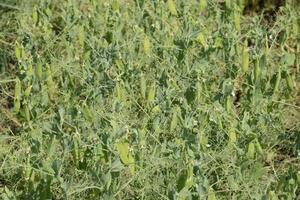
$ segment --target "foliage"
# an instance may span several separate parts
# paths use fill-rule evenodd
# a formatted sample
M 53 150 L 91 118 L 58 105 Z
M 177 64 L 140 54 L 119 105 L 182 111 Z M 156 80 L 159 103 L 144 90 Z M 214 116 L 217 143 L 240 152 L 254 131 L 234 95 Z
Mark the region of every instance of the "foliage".
M 300 132 L 300 71 L 299 2 L 288 0 L 279 8 L 270 6 L 250 11 L 245 1 L 193 0 L 162 0 L 152 1 L 138 0 L 110 1 L 88 0 L 2 0 L 0 4 L 0 61 L 0 193 L 2 199 L 213 199 L 297 199 L 300 192 L 300 168 L 299 164 Z

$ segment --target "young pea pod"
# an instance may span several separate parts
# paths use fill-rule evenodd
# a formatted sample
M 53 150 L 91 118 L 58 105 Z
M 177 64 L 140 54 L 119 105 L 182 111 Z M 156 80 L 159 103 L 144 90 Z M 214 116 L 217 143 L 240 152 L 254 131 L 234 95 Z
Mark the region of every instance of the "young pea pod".
M 175 129 L 177 127 L 178 119 L 178 114 L 177 110 L 180 109 L 179 107 L 173 110 L 175 111 L 173 112 L 170 124 L 170 132 L 172 133 Z
M 259 59 L 257 59 L 255 64 L 254 73 L 254 79 L 257 83 L 260 78 L 261 72 L 261 71 Z
M 255 139 L 255 145 L 256 149 L 259 154 L 263 154 L 263 150 L 261 146 L 259 141 L 257 140 L 259 139 Z
M 73 161 L 77 166 L 79 165 L 80 157 L 79 146 L 78 142 L 79 144 L 79 141 L 77 137 L 75 135 L 73 138 L 73 148 L 71 152 L 72 153 Z
M 49 65 L 47 65 L 46 72 L 46 78 L 48 93 L 50 99 L 53 100 L 54 100 L 55 92 L 56 94 L 55 88 L 55 84 L 52 78 L 52 73 Z
M 281 70 L 279 70 L 276 76 L 276 79 L 273 91 L 273 94 L 275 94 L 278 90 L 281 79 Z
M 29 107 L 27 103 L 25 103 L 24 105 L 24 109 L 23 113 L 24 111 L 24 116 L 27 121 L 30 121 L 30 112 Z
M 233 104 L 232 97 L 231 96 L 227 96 L 225 102 L 226 102 L 225 107 L 227 112 L 230 112 L 232 109 Z
M 286 83 L 289 90 L 289 91 L 293 91 L 294 87 L 294 82 L 291 75 L 288 73 L 287 72 L 286 76 L 285 80 L 286 78 Z
M 78 42 L 81 48 L 85 47 L 84 46 L 85 38 L 85 31 L 83 26 L 79 26 L 78 29 L 78 33 L 77 38 L 78 36 Z
M 15 87 L 14 103 L 14 112 L 17 113 L 20 111 L 21 103 L 21 82 L 19 78 L 16 78 Z
M 28 86 L 24 92 L 24 96 L 28 98 L 31 92 L 32 86 L 31 84 L 29 87 Z
M 24 57 L 24 51 L 22 45 L 21 45 L 17 42 L 16 41 L 15 50 L 15 55 L 18 61 L 22 60 Z
M 34 24 L 37 25 L 39 17 L 38 15 L 38 11 L 36 9 L 36 7 L 32 14 L 32 19 Z
M 297 17 L 293 17 L 292 26 L 293 33 L 295 37 L 297 37 L 299 32 L 298 18 Z
M 146 80 L 143 74 L 142 74 L 140 78 L 140 89 L 142 98 L 145 99 L 146 97 Z
M 300 171 L 298 171 L 296 177 L 297 175 L 297 182 L 299 186 L 300 184 Z

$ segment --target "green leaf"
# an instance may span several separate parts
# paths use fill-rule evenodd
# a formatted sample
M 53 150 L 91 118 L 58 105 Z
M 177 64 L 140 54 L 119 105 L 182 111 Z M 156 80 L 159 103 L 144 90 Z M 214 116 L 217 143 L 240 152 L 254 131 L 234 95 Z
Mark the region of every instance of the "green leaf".
M 295 54 L 287 53 L 284 55 L 284 58 L 283 56 L 281 61 L 282 63 L 283 64 L 287 66 L 295 65 L 294 64 L 296 58 Z
M 203 33 L 199 33 L 196 39 L 198 43 L 199 43 L 205 48 L 209 47 L 208 46 L 206 41 L 206 37 Z
M 84 118 L 90 122 L 94 122 L 95 118 L 94 118 L 93 114 L 90 109 L 86 103 L 84 103 L 82 107 L 82 112 L 84 116 Z
M 120 142 L 115 146 L 117 146 L 117 150 L 119 154 L 121 161 L 126 165 L 132 164 L 134 163 L 134 159 L 130 152 L 129 145 L 127 142 Z
M 181 172 L 177 181 L 177 191 L 179 192 L 184 189 L 189 189 L 193 184 L 193 166 L 191 164 L 186 168 L 188 169 L 186 169 Z

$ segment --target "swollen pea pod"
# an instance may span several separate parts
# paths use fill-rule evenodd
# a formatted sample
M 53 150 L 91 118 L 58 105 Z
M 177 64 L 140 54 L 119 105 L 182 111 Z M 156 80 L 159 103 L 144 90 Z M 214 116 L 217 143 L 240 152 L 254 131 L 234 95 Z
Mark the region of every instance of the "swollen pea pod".
M 201 0 L 199 3 L 199 11 L 202 12 L 207 6 L 207 0 Z
M 173 113 L 172 116 L 170 124 L 170 132 L 172 133 L 175 129 L 177 127 L 178 119 L 178 114 L 177 110 L 180 109 L 179 107 L 177 108 L 175 108 Z
M 254 73 L 254 79 L 257 83 L 259 81 L 261 73 L 261 71 L 259 59 L 257 59 L 255 64 Z
M 143 42 L 143 46 L 144 52 L 148 57 L 151 53 L 151 45 L 150 41 L 148 37 L 145 37 Z
M 287 73 L 286 76 L 286 78 L 285 78 L 287 86 L 289 91 L 293 91 L 294 87 L 294 82 L 291 75 L 289 74 L 291 73 Z
M 241 15 L 239 10 L 237 9 L 235 9 L 234 14 L 234 22 L 236 30 L 240 33 L 241 31 Z
M 215 192 L 214 192 L 213 188 L 210 188 L 208 192 L 208 195 L 207 200 L 216 200 Z
M 41 63 L 38 63 L 35 69 L 35 73 L 37 78 L 38 78 L 39 81 L 41 81 L 43 77 L 43 69 L 41 68 L 43 68 Z
M 32 20 L 35 25 L 37 25 L 38 21 L 39 17 L 38 19 L 38 14 L 37 10 L 34 10 L 32 14 Z
M 242 70 L 245 74 L 248 71 L 249 67 L 249 51 L 247 39 L 244 43 L 242 53 Z
M 148 102 L 153 102 L 155 100 L 156 90 L 156 86 L 154 82 L 149 89 L 148 93 L 148 97 L 147 98 Z
M 168 0 L 167 3 L 168 8 L 171 14 L 175 16 L 177 16 L 177 13 L 176 6 L 173 0 Z

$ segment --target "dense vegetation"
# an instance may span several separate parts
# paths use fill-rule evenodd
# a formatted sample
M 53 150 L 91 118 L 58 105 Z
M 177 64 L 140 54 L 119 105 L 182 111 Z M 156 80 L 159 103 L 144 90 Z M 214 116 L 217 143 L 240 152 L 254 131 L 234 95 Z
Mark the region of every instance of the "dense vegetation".
M 300 7 L 298 0 L 275 1 L 211 0 L 108 0 L 0 0 L 0 199 L 156 199 L 233 199 L 242 200 L 253 199 L 286 200 L 299 199 L 300 189 L 300 43 L 299 29 Z

